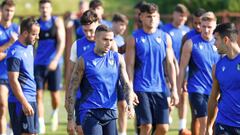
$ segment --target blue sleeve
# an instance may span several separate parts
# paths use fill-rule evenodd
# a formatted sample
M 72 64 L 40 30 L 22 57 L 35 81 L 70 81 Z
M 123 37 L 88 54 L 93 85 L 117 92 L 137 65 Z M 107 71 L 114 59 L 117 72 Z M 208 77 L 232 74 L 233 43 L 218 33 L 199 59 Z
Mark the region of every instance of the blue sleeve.
M 7 60 L 7 68 L 8 72 L 19 72 L 20 70 L 20 66 L 21 62 L 20 59 L 13 57 L 9 58 Z

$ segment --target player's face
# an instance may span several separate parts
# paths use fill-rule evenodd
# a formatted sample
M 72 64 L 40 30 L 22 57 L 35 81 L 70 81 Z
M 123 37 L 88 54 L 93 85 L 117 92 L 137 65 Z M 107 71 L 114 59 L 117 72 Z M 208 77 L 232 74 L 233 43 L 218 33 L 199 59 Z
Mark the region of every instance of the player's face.
M 40 29 L 39 25 L 33 25 L 31 31 L 30 32 L 26 32 L 28 33 L 26 39 L 25 38 L 25 43 L 28 45 L 34 45 L 37 40 L 39 39 L 39 35 Z
M 94 9 L 94 10 L 98 17 L 98 18 L 102 18 L 103 14 L 104 14 L 104 10 L 102 6 L 99 6 Z
M 173 23 L 179 26 L 184 25 L 187 20 L 187 15 L 183 13 L 178 12 L 174 12 L 173 15 Z
M 114 41 L 114 33 L 112 32 L 101 32 L 97 33 L 97 34 L 95 38 L 96 45 L 98 48 L 99 49 L 104 53 L 107 53 L 110 49 Z
M 214 35 L 215 39 L 215 45 L 219 54 L 225 54 L 227 50 L 226 46 L 223 41 L 223 40 L 217 31 Z
M 51 3 L 44 3 L 40 5 L 40 12 L 41 16 L 46 17 L 51 16 L 52 10 L 52 8 Z
M 95 31 L 98 25 L 98 22 L 93 22 L 92 24 L 86 25 L 82 25 L 83 31 L 86 37 L 89 41 L 94 41 Z
M 211 38 L 214 30 L 216 26 L 216 21 L 202 21 L 201 24 L 201 33 L 203 37 L 207 39 Z
M 14 15 L 15 11 L 15 6 L 11 6 L 5 5 L 2 9 L 2 19 L 5 21 L 11 21 Z
M 114 22 L 113 25 L 114 26 L 112 26 L 116 33 L 117 34 L 123 35 L 126 29 L 127 25 L 126 23 L 122 22 Z
M 200 18 L 201 17 L 195 17 L 194 15 L 193 20 L 193 28 L 196 29 L 197 32 L 201 32 L 200 25 L 201 25 Z
M 149 13 L 145 12 L 140 14 L 140 18 L 142 22 L 143 27 L 152 28 L 157 28 L 157 27 L 159 23 L 159 15 L 157 11 L 153 12 L 155 13 Z

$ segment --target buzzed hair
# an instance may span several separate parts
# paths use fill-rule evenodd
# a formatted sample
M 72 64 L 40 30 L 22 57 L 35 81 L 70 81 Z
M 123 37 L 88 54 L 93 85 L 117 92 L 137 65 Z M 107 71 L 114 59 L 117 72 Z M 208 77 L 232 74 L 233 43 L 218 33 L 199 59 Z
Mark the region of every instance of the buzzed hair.
M 201 16 L 201 21 L 217 21 L 217 19 L 215 15 L 212 11 L 209 11 L 205 13 Z
M 32 17 L 25 19 L 21 22 L 20 27 L 20 34 L 21 34 L 25 31 L 26 31 L 30 32 L 32 28 L 33 25 L 38 25 L 39 27 L 39 23 L 36 21 L 38 20 L 36 20 Z
M 51 5 L 51 1 L 49 0 L 40 0 L 39 3 L 39 5 L 47 3 L 50 3 Z
M 84 12 L 80 20 L 82 26 L 83 25 L 89 25 L 93 23 L 94 22 L 100 21 L 99 20 L 96 13 L 92 10 L 88 10 Z
M 152 3 L 147 3 L 143 4 L 140 8 L 140 12 L 143 13 L 151 13 L 158 12 L 158 6 L 156 4 Z
M 221 23 L 223 24 L 219 24 L 214 31 L 214 33 L 219 33 L 219 34 L 221 37 L 222 38 L 226 36 L 230 38 L 232 42 L 233 40 L 234 42 L 237 41 L 238 31 L 234 23 Z
M 117 13 L 113 15 L 112 22 L 122 22 L 126 24 L 128 24 L 128 20 L 127 16 L 124 16 L 126 15 L 119 13 Z
M 1 8 L 2 8 L 6 5 L 10 7 L 16 6 L 15 5 L 15 4 L 13 0 L 4 0 L 1 4 Z
M 100 6 L 103 6 L 103 3 L 99 0 L 92 0 L 89 5 L 89 8 L 94 10 L 95 9 Z
M 99 25 L 96 29 L 95 33 L 104 32 L 113 32 L 112 29 L 111 29 L 105 25 Z
M 196 17 L 200 17 L 207 12 L 206 11 L 206 10 L 202 8 L 199 8 L 192 14 Z

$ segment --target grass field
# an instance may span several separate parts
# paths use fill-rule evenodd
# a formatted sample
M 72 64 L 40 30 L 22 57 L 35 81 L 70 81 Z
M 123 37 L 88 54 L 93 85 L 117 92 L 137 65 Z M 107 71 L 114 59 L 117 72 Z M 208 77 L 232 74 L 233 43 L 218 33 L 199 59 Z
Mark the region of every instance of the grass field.
M 64 94 L 63 90 L 61 93 L 62 99 L 61 97 L 61 102 L 62 100 L 59 112 L 59 123 L 60 121 L 59 129 L 55 132 L 51 132 L 50 127 L 50 118 L 52 110 L 51 108 L 51 104 L 50 93 L 47 91 L 46 90 L 44 94 L 45 118 L 47 129 L 46 135 L 65 135 L 67 134 L 66 129 L 66 123 L 67 121 L 66 112 L 63 105 L 64 103 Z M 178 118 L 176 109 L 174 109 L 174 111 L 172 115 L 173 119 L 173 122 L 170 127 L 170 131 L 169 131 L 168 135 L 177 135 L 178 133 Z M 134 125 L 133 120 L 128 120 L 128 132 L 127 130 L 128 135 L 134 135 Z M 190 113 L 188 113 L 188 127 L 190 127 L 189 122 L 190 124 Z

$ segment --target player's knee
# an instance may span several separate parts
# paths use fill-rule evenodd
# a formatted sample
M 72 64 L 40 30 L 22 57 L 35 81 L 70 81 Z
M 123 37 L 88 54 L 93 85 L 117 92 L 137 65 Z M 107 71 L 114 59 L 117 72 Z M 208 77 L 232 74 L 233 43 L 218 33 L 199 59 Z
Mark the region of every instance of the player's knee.
M 162 125 L 157 125 L 156 129 L 156 133 L 161 134 L 166 134 L 168 132 L 169 128 L 168 124 L 160 124 Z
M 151 131 L 152 125 L 150 124 L 144 124 L 140 126 L 140 129 L 144 131 Z
M 0 102 L 0 117 L 1 117 L 6 113 L 7 109 L 7 103 L 5 102 Z
M 119 113 L 123 113 L 125 110 L 127 106 L 127 104 L 123 101 L 119 101 L 118 104 Z

